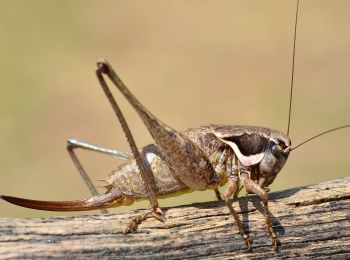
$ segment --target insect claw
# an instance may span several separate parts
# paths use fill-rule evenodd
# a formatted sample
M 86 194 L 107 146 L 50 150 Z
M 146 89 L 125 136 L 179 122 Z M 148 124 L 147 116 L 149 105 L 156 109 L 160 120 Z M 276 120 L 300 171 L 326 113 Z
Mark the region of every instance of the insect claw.
M 154 212 L 153 212 L 152 216 L 156 219 L 163 223 L 164 223 L 166 219 L 165 218 L 164 216 L 160 216 L 160 215 Z
M 280 240 L 277 238 L 272 238 L 272 245 L 274 249 L 275 252 L 278 252 L 279 251 L 278 246 L 282 245 L 281 244 Z
M 155 207 L 152 213 L 152 216 L 163 223 L 166 221 L 165 215 L 164 214 L 160 207 L 156 207 L 156 209 Z
M 130 227 L 129 225 L 121 232 L 126 236 L 130 233 L 132 233 L 137 230 L 137 227 Z
M 164 223 L 166 219 L 165 220 L 165 216 L 162 210 L 158 207 L 154 207 L 154 208 L 147 212 L 147 213 L 139 215 L 133 218 L 132 220 L 126 227 L 122 232 L 125 236 L 126 235 L 129 233 L 131 233 L 137 230 L 138 226 L 144 221 L 149 218 L 153 218 L 152 217 Z
M 244 238 L 245 242 L 245 243 L 248 248 L 248 250 L 247 248 L 248 252 L 253 252 L 252 248 L 253 240 L 247 235 L 246 234 Z
M 135 232 L 138 228 L 138 225 L 142 223 L 142 222 L 148 218 L 149 218 L 149 211 L 148 213 L 136 216 L 132 220 L 126 227 L 122 232 L 125 236 L 129 233 Z
M 249 243 L 247 251 L 250 253 L 253 253 L 253 250 L 250 244 Z

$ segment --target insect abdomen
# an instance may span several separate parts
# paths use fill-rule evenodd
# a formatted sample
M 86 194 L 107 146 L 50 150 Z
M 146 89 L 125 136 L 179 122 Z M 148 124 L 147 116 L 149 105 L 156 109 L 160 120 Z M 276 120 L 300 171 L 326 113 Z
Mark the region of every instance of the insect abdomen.
M 190 190 L 187 186 L 179 180 L 166 163 L 157 146 L 153 144 L 151 144 L 143 148 L 141 156 L 147 166 L 150 167 L 154 177 L 151 181 L 155 189 L 157 196 L 168 195 L 181 191 Z M 124 164 L 120 165 L 116 171 L 112 172 L 108 180 L 106 180 L 107 184 L 106 186 L 110 189 L 115 189 L 121 192 L 126 201 L 122 204 L 127 204 L 129 200 L 147 198 L 147 192 L 141 177 L 140 173 L 135 160 L 133 157 Z

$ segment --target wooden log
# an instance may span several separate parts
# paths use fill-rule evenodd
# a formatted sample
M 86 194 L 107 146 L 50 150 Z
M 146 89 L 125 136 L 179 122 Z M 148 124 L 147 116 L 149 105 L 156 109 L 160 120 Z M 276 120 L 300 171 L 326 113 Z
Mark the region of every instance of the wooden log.
M 140 210 L 118 215 L 96 215 L 72 217 L 57 217 L 38 219 L 8 218 L 0 218 L 0 258 L 29 258 L 33 259 L 42 258 L 129 258 L 175 259 L 194 258 L 251 258 L 255 259 L 288 257 L 313 258 L 318 257 L 343 259 L 350 258 L 350 177 L 324 183 L 296 188 L 270 194 L 270 206 L 274 228 L 277 232 L 282 243 L 279 252 L 273 252 L 271 245 L 271 240 L 265 228 L 261 204 L 256 196 L 248 196 L 240 198 L 233 203 L 244 222 L 244 226 L 254 241 L 252 254 L 248 252 L 227 209 L 222 202 L 213 202 L 201 203 L 165 209 L 167 220 L 164 224 L 152 219 L 143 223 L 135 233 L 124 236 L 121 231 L 133 216 L 146 211 Z

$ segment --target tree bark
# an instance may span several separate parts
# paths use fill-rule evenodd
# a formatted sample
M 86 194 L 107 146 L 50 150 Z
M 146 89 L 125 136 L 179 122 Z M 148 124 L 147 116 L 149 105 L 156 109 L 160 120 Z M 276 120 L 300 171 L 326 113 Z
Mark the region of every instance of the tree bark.
M 273 224 L 282 244 L 277 253 L 272 250 L 270 237 L 265 229 L 262 204 L 257 196 L 246 196 L 234 201 L 233 204 L 244 224 L 244 228 L 250 235 L 253 240 L 253 253 L 247 252 L 246 247 L 227 209 L 221 201 L 201 203 L 165 209 L 167 220 L 165 224 L 153 219 L 146 220 L 135 233 L 124 236 L 121 232 L 131 218 L 147 210 L 140 210 L 118 215 L 109 214 L 72 217 L 58 217 L 38 219 L 8 218 L 0 218 L 0 258 L 29 258 L 33 259 L 42 258 L 111 258 L 124 259 L 142 258 L 163 259 L 208 258 L 249 258 L 253 259 L 298 257 L 303 258 L 332 258 L 341 259 L 350 258 L 350 177 L 315 185 L 295 188 L 269 194 L 269 203 Z

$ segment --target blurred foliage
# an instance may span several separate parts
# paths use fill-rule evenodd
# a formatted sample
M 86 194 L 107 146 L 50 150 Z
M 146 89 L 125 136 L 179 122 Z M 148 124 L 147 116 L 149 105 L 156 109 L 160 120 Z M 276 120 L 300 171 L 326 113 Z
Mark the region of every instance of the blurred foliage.
M 89 194 L 65 150 L 65 139 L 72 136 L 104 146 L 129 151 L 126 140 L 95 78 L 94 72 L 96 59 L 103 57 L 108 59 L 131 90 L 156 116 L 177 129 L 182 129 L 212 123 L 261 125 L 285 131 L 287 122 L 295 1 L 153 1 L 0 1 L 0 89 L 0 143 L 1 147 L 0 166 L 0 193 L 45 200 L 66 200 L 86 198 Z M 295 90 L 291 130 L 291 138 L 295 144 L 321 131 L 350 122 L 349 77 L 350 58 L 349 1 L 310 1 L 301 1 L 297 42 Z M 293 152 L 287 164 L 270 188 L 277 190 L 323 181 L 349 175 L 349 130 L 344 130 L 321 138 Z M 83 151 L 79 153 L 86 168 L 94 180 L 105 178 L 121 161 L 101 155 Z M 116 93 L 139 147 L 153 142 L 140 119 L 120 95 Z M 33 217 L 66 214 L 44 212 L 25 209 L 0 202 L 1 216 L 20 216 Z M 197 192 L 161 201 L 162 206 L 176 205 L 214 199 L 213 192 Z M 114 212 L 128 211 L 131 207 L 123 207 Z M 145 201 L 132 207 L 146 207 Z

